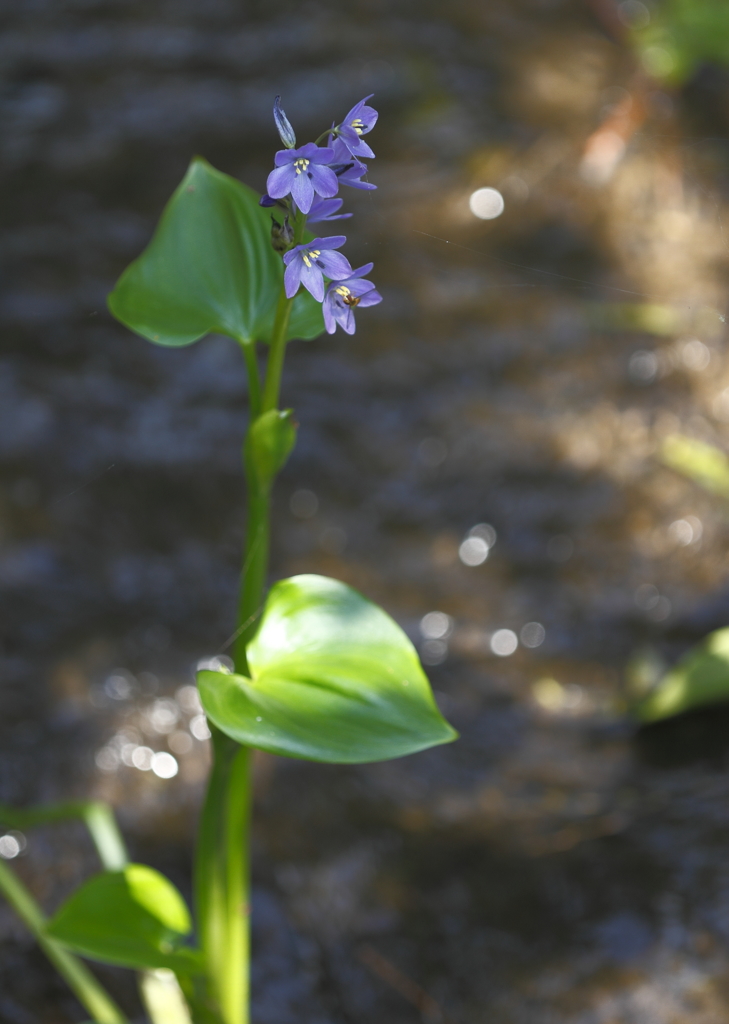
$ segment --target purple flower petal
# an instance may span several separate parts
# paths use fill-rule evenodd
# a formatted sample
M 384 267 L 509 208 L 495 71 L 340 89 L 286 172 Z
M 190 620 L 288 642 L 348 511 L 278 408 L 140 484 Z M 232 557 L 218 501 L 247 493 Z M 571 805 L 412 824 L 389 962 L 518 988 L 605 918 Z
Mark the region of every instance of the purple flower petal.
M 354 312 L 351 307 L 346 307 L 346 310 L 339 322 L 342 327 L 347 334 L 351 335 L 355 333 L 356 326 Z
M 309 164 L 308 173 L 309 177 L 316 192 L 323 197 L 328 198 L 335 196 L 338 192 L 339 182 L 335 173 L 328 167 L 313 162 Z
M 378 116 L 378 112 L 373 108 L 366 105 L 368 100 L 372 98 L 374 93 L 367 96 L 356 104 L 348 113 L 343 121 L 343 125 L 352 126 L 353 121 L 360 130 L 359 134 L 365 134 L 371 130 L 377 122 Z
M 297 173 L 294 170 L 294 179 L 290 190 L 297 205 L 303 213 L 308 214 L 314 199 L 314 188 L 311 181 L 306 173 Z
M 343 199 L 316 199 L 311 208 L 308 217 L 308 224 L 347 218 L 351 217 L 352 213 L 338 213 L 343 204 Z
M 357 269 L 353 271 L 350 277 L 352 280 L 365 277 L 374 267 L 374 263 L 370 262 Z
M 297 158 L 298 150 L 292 149 L 286 149 L 275 152 L 274 163 L 276 167 L 283 166 L 287 164 L 292 164 Z
M 369 158 L 374 158 L 375 154 L 369 146 L 353 128 L 342 126 L 340 129 L 340 135 L 350 153 L 354 155 Z
M 293 181 L 296 176 L 293 166 L 289 165 L 275 168 L 269 175 L 267 181 L 267 191 L 268 195 L 275 199 L 282 198 L 290 193 L 293 183 Z
M 308 244 L 300 248 L 327 249 L 340 249 L 347 241 L 347 236 L 330 236 L 328 237 L 318 237 L 314 239 Z
M 318 267 L 325 272 L 330 279 L 335 280 L 343 280 L 350 276 L 352 272 L 351 266 L 348 260 L 341 254 L 330 250 L 322 249 L 320 255 L 316 260 Z
M 331 163 L 334 158 L 334 153 L 330 147 L 319 147 L 313 144 L 307 144 L 313 147 L 311 154 L 306 154 L 308 159 L 313 163 L 321 164 L 325 165 Z
M 382 296 L 373 288 L 360 297 L 359 307 L 364 308 L 378 304 L 382 301 Z
M 302 266 L 301 261 L 293 260 L 286 260 L 286 257 L 294 257 L 294 252 L 285 253 L 284 260 L 289 263 L 285 271 L 284 278 L 285 292 L 288 299 L 292 298 L 298 290 L 301 278 L 301 270 Z
M 330 305 L 325 299 L 322 308 L 324 322 L 327 333 L 331 334 L 335 333 L 337 324 L 331 310 Z
M 314 264 L 307 266 L 302 260 L 300 276 L 301 282 L 309 291 L 316 300 L 320 302 L 324 299 L 324 284 L 322 272 L 320 268 Z

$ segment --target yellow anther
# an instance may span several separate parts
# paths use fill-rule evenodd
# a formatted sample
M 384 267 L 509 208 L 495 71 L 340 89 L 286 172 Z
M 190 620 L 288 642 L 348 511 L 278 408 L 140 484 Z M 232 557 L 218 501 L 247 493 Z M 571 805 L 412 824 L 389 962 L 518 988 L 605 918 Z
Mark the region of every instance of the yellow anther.
M 350 290 L 345 286 L 341 285 L 334 290 L 339 294 L 343 296 L 347 296 L 347 295 L 351 294 Z
M 358 135 L 361 135 L 364 125 L 361 119 L 358 118 L 352 121 L 350 126 L 354 128 Z
M 306 170 L 310 162 L 307 158 L 299 158 L 294 161 L 294 166 L 296 174 L 300 174 Z
M 314 260 L 320 256 L 321 252 L 320 250 L 309 250 L 309 251 L 302 253 L 302 258 L 306 266 L 309 268 L 311 267 L 311 260 Z

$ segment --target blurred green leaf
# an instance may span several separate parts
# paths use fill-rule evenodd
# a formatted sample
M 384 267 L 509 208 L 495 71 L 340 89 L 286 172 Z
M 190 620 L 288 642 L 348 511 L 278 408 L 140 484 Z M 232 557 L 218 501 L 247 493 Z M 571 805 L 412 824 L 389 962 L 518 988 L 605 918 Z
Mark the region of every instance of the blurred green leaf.
M 686 321 L 685 312 L 666 305 L 643 303 L 596 302 L 588 304 L 586 308 L 591 322 L 599 330 L 638 331 L 659 336 L 671 336 L 683 327 Z
M 679 714 L 693 708 L 729 700 L 729 628 L 724 628 L 710 634 L 702 643 L 687 654 L 661 681 L 653 692 L 635 708 L 634 713 L 643 722 L 649 723 Z
M 252 678 L 206 670 L 198 674 L 202 703 L 209 718 L 224 732 L 240 743 L 288 756 L 333 763 L 363 763 L 394 758 L 456 739 L 457 735 L 438 710 L 414 648 L 400 628 L 386 613 L 342 582 L 316 575 L 302 575 L 278 582 L 270 591 L 258 633 L 247 649 Z
M 131 329 L 159 345 L 184 346 L 214 331 L 244 342 L 269 339 L 283 276 L 283 262 L 270 245 L 270 215 L 258 205 L 259 195 L 235 179 L 218 171 L 201 158 L 195 158 L 162 214 L 157 230 L 143 254 L 125 270 L 107 301 L 113 315 Z M 324 331 L 321 306 L 304 290 L 294 303 L 288 337 L 313 338 Z
M 701 63 L 712 62 L 722 65 L 729 65 L 729 6 L 725 0 L 663 0 L 661 4 L 651 5 L 647 22 L 641 26 L 636 25 L 631 33 L 645 70 L 654 77 L 669 84 L 680 84 L 688 80 Z
M 139 969 L 152 968 L 191 969 L 195 964 L 193 951 L 179 949 L 192 927 L 188 909 L 178 890 L 160 873 L 144 865 L 131 864 L 121 871 L 101 873 L 90 879 L 63 904 L 47 926 L 46 933 L 81 955 L 104 962 Z
M 661 450 L 661 459 L 666 465 L 698 483 L 706 489 L 729 499 L 729 460 L 723 451 L 707 443 L 676 433 L 665 438 Z

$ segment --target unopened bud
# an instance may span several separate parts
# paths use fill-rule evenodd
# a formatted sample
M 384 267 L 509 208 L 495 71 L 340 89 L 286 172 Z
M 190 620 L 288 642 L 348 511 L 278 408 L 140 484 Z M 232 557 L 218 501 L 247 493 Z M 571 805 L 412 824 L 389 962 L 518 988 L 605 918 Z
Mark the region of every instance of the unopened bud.
M 280 96 L 276 96 L 273 110 L 274 118 L 281 140 L 284 146 L 289 149 L 295 148 L 296 144 L 296 137 L 293 128 L 281 107 Z
M 252 466 L 259 481 L 263 486 L 268 487 L 276 475 L 284 466 L 295 444 L 297 425 L 293 419 L 293 409 L 281 411 L 274 409 L 262 414 L 251 424 L 246 441 L 246 455 Z
M 272 245 L 275 251 L 282 255 L 292 247 L 294 239 L 294 230 L 289 221 L 288 216 L 285 217 L 282 225 L 272 216 L 271 239 Z

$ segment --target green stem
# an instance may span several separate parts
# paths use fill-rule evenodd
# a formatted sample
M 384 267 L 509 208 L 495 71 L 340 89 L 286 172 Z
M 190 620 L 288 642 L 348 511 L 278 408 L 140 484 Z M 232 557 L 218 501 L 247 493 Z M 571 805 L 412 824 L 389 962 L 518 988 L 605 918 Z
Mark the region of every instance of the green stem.
M 271 341 L 262 401 L 262 413 L 278 407 L 281 379 L 287 339 L 287 331 L 294 299 L 288 299 L 282 286 L 278 301 Z M 299 210 L 294 225 L 294 246 L 302 243 L 306 225 L 306 217 Z
M 205 958 L 210 998 L 219 1007 L 224 1024 L 248 1024 L 249 934 L 249 904 L 248 827 L 250 811 L 250 749 L 239 745 L 212 726 L 213 765 L 200 825 L 195 870 L 197 914 L 200 944 Z
M 127 1018 L 104 990 L 94 976 L 79 959 L 45 934 L 45 920 L 40 909 L 30 894 L 8 866 L 0 861 L 0 889 L 15 911 L 33 934 L 41 948 L 97 1024 L 129 1024 Z
M 205 958 L 210 999 L 216 1004 L 225 1024 L 248 1024 L 250 956 L 249 931 L 249 836 L 251 801 L 251 749 L 239 745 L 211 725 L 213 764 L 200 823 L 195 869 L 195 893 L 200 944 Z M 238 636 L 234 651 L 235 671 L 240 674 L 248 675 L 246 648 L 256 630 L 262 607 L 268 566 L 269 540 L 270 482 L 260 482 L 251 460 L 244 455 L 248 497 L 247 538 L 238 619 Z M 286 297 L 283 284 L 277 305 L 262 396 L 260 392 L 254 346 L 243 345 L 249 377 L 251 420 L 278 406 L 287 335 L 293 300 Z M 295 244 L 301 243 L 307 218 L 299 213 L 295 225 Z
M 250 977 L 250 816 L 252 797 L 252 751 L 246 747 L 240 747 L 232 762 L 226 795 L 226 815 L 225 848 L 227 892 L 227 941 L 224 986 L 221 995 L 221 1006 L 224 1020 L 233 1024 L 247 1024 L 249 1017 Z
M 249 386 L 249 400 L 250 420 L 251 422 L 260 415 L 261 407 L 261 397 L 260 382 L 256 352 L 256 343 L 240 341 L 247 369 Z

